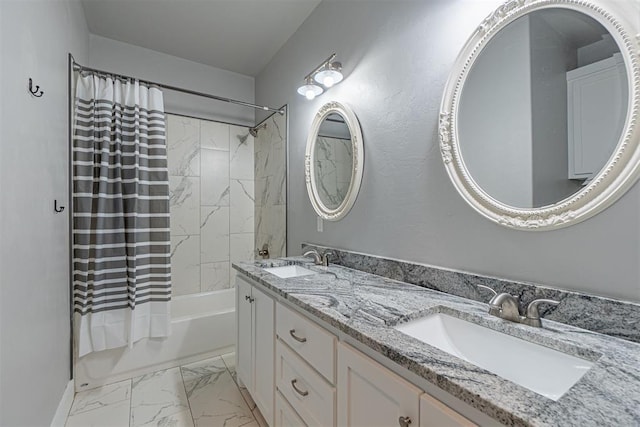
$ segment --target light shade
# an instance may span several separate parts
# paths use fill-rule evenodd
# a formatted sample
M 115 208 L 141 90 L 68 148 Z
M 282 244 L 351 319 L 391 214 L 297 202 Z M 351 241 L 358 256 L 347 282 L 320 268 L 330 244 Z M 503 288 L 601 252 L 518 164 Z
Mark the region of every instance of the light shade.
M 340 72 L 342 67 L 340 62 L 334 62 L 326 65 L 326 69 L 322 70 L 315 74 L 314 79 L 319 83 L 323 85 L 328 88 L 342 81 L 343 77 L 342 73 Z
M 323 93 L 324 90 L 319 86 L 311 83 L 309 80 L 306 85 L 300 86 L 297 90 L 298 94 L 305 96 L 308 100 L 312 100 L 317 96 Z

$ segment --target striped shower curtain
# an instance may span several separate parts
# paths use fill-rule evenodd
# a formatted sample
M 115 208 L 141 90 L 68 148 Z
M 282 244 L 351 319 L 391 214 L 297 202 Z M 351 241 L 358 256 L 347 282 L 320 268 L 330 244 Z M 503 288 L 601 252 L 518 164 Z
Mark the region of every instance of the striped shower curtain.
M 167 337 L 170 333 L 169 303 L 171 296 L 169 218 L 169 195 L 163 95 L 159 88 L 114 77 L 80 73 L 77 79 L 73 139 L 73 287 L 76 342 L 79 357 L 91 352 L 130 345 L 143 337 Z

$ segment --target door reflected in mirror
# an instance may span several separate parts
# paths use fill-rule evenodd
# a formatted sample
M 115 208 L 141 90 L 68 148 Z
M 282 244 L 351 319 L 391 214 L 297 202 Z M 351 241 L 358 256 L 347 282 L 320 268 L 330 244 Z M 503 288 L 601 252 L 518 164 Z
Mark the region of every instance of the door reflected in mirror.
M 457 126 L 461 159 L 473 181 L 489 196 L 500 203 L 517 208 L 535 208 L 552 205 L 571 196 L 582 189 L 608 162 L 615 150 L 623 132 L 628 106 L 627 76 L 623 59 L 616 41 L 600 23 L 584 13 L 565 8 L 549 8 L 534 11 L 518 18 L 502 29 L 486 44 L 471 68 L 460 95 Z
M 314 148 L 314 173 L 318 196 L 323 204 L 329 209 L 335 209 L 342 204 L 350 187 L 353 167 L 353 155 L 350 131 L 344 119 L 340 114 L 334 113 L 327 116 L 320 125 Z

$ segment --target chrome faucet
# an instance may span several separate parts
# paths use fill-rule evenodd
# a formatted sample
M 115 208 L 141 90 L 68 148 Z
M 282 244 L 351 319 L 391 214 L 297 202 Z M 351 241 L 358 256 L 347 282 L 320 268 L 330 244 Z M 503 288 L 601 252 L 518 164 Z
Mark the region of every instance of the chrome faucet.
M 484 285 L 476 285 L 479 287 L 491 291 L 494 295 L 489 302 L 489 314 L 503 319 L 536 327 L 541 327 L 542 323 L 539 313 L 538 306 L 543 303 L 557 306 L 559 301 L 548 299 L 537 299 L 532 301 L 528 304 L 524 315 L 521 314 L 519 297 L 506 293 L 502 293 L 498 294 L 494 289 Z
M 329 256 L 334 254 L 330 251 L 325 251 L 324 253 L 320 254 L 317 250 L 313 249 L 308 251 L 303 254 L 303 257 L 309 257 L 310 255 L 313 257 L 315 265 L 328 266 L 329 264 Z
M 494 296 L 489 303 L 489 314 L 511 321 L 518 322 L 520 321 L 520 303 L 519 298 L 508 293 L 502 293 Z
M 538 309 L 538 305 L 542 303 L 551 305 L 556 306 L 559 304 L 559 301 L 548 299 L 538 299 L 531 302 L 527 307 L 526 312 L 526 316 L 523 320 L 522 323 L 535 327 L 541 327 L 542 325 L 540 315 Z
M 303 254 L 303 257 L 308 257 L 312 256 L 316 265 L 321 265 L 322 263 L 322 259 L 320 254 L 314 249 L 310 250 L 309 250 Z

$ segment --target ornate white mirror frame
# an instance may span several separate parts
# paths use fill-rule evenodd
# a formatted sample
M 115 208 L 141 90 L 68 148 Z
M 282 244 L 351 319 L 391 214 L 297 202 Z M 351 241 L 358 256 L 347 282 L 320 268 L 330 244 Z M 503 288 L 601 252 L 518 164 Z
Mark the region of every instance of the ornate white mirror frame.
M 355 202 L 361 184 L 364 164 L 363 141 L 360 125 L 356 116 L 350 108 L 338 102 L 330 102 L 323 105 L 316 114 L 312 123 L 306 144 L 305 165 L 306 186 L 310 201 L 318 216 L 325 220 L 336 221 L 344 217 L 350 210 Z M 338 114 L 343 117 L 350 133 L 353 159 L 353 165 L 351 173 L 351 180 L 344 199 L 334 210 L 324 204 L 318 193 L 315 169 L 315 147 L 321 124 L 330 114 Z
M 473 208 L 488 219 L 507 227 L 524 230 L 548 230 L 562 228 L 584 220 L 600 212 L 612 204 L 630 188 L 640 175 L 640 62 L 639 58 L 640 50 L 640 7 L 631 0 L 622 2 L 599 0 L 588 1 L 580 0 L 510 0 L 502 5 L 483 21 L 466 43 L 456 61 L 446 86 L 439 119 L 440 149 L 446 169 L 456 189 Z M 627 75 L 629 92 L 627 114 L 620 140 L 609 160 L 591 182 L 569 197 L 554 204 L 538 208 L 518 208 L 504 204 L 488 195 L 472 178 L 461 155 L 457 122 L 461 92 L 470 70 L 480 53 L 494 35 L 510 23 L 528 13 L 545 8 L 564 8 L 581 12 L 593 18 L 604 26 L 617 42 L 624 60 Z M 500 117 L 495 117 L 495 125 L 500 126 Z

